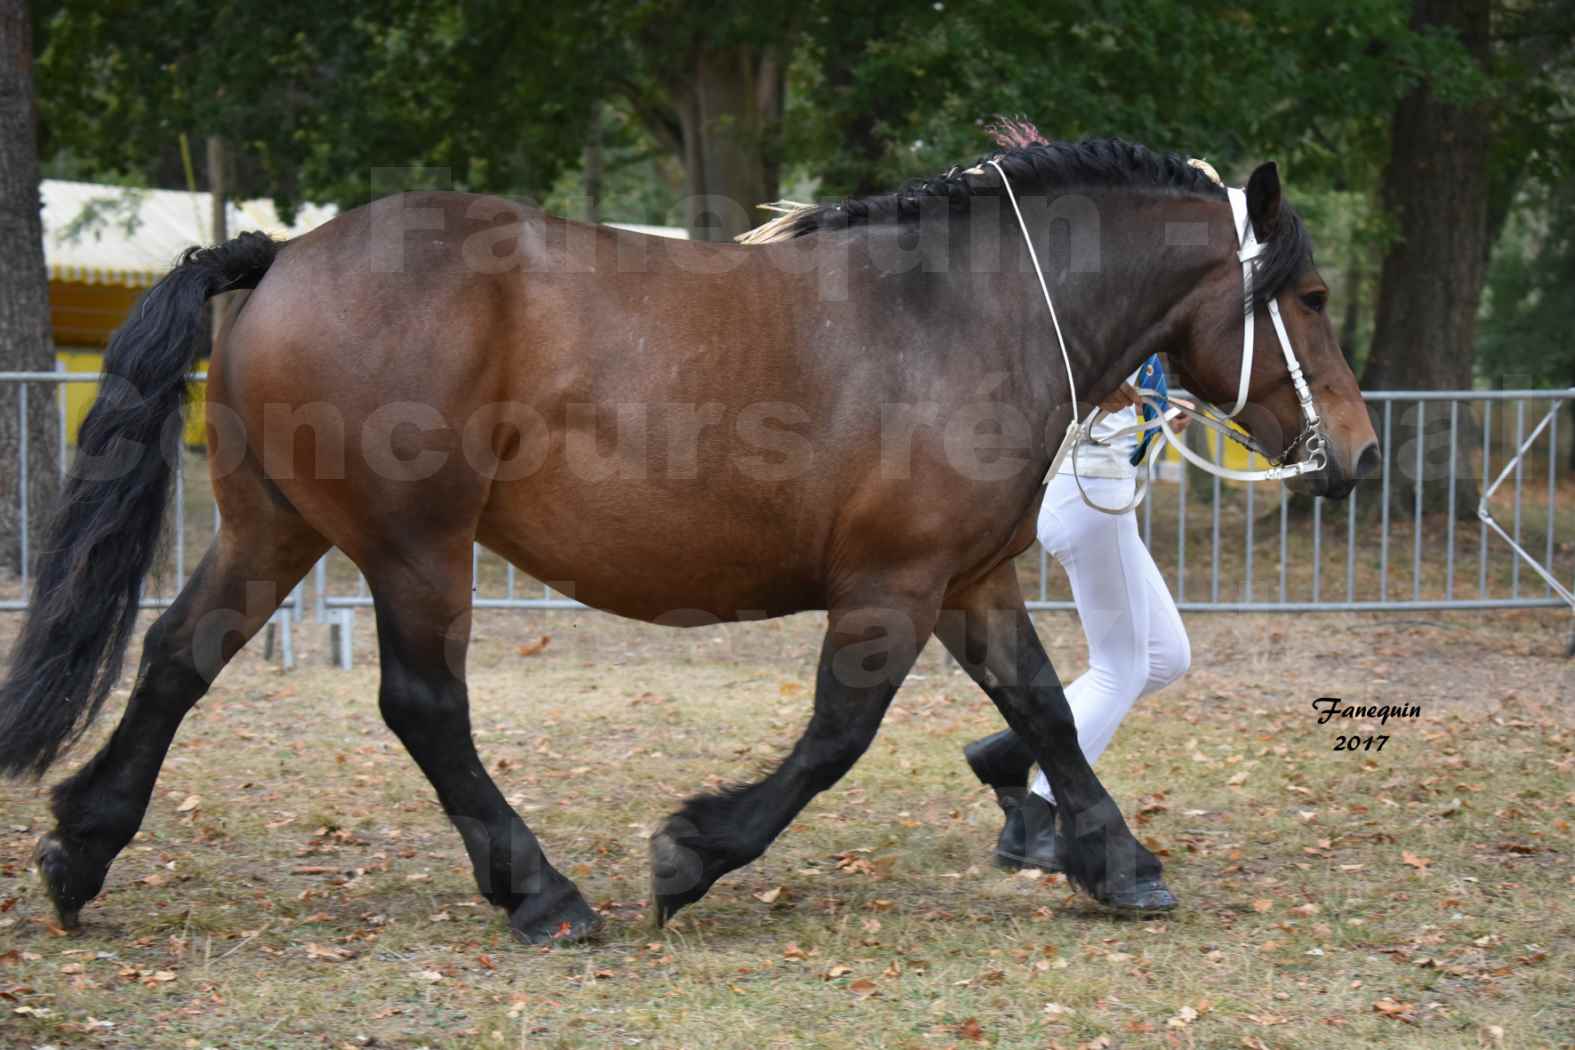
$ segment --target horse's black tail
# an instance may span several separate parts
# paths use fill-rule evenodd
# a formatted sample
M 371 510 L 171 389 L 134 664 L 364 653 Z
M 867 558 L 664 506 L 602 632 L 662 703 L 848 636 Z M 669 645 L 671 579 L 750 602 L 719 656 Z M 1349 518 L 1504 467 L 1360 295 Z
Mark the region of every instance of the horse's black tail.
M 118 679 L 138 609 L 142 581 L 154 562 L 182 437 L 180 411 L 186 399 L 186 377 L 207 334 L 205 303 L 216 292 L 256 286 L 273 261 L 279 246 L 261 233 L 247 233 L 221 245 L 185 251 L 175 268 L 143 296 L 127 322 L 112 337 L 103 362 L 107 376 L 80 430 L 76 460 L 65 481 L 39 562 L 30 609 L 0 691 L 0 774 L 39 776 L 90 724 Z

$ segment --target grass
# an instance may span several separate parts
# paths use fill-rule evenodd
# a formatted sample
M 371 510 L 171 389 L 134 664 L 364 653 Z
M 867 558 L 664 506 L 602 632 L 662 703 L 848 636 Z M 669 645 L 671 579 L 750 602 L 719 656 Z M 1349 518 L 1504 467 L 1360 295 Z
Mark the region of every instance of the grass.
M 189 720 L 168 760 L 146 823 L 75 937 L 58 934 L 26 865 L 32 842 L 49 822 L 39 789 L 0 784 L 0 1047 L 118 1047 L 889 1047 L 1564 1047 L 1575 1041 L 1575 870 L 1571 864 L 1574 671 L 1561 657 L 1565 618 L 1541 612 L 1403 619 L 1360 616 L 1191 618 L 1196 668 L 1176 687 L 1139 705 L 1098 768 L 1140 835 L 1163 854 L 1183 909 L 1159 921 L 1117 920 L 1076 898 L 1061 879 L 997 873 L 986 864 L 999 812 L 960 761 L 960 745 L 1000 724 L 977 689 L 928 650 L 869 755 L 842 784 L 815 802 L 761 861 L 731 876 L 661 933 L 649 926 L 644 835 L 683 795 L 750 772 L 789 746 L 805 719 L 820 617 L 676 633 L 576 612 L 479 617 L 470 676 L 477 739 L 502 789 L 609 921 L 608 939 L 592 947 L 525 949 L 474 892 L 461 848 L 419 774 L 375 716 L 375 670 L 329 671 L 313 631 L 300 670 L 283 675 L 248 649 Z M 1421 704 L 1422 718 L 1390 722 L 1382 752 L 1333 753 L 1337 725 L 1317 726 L 1309 699 Z M 1039 622 L 1060 668 L 1081 666 L 1076 621 L 1054 613 Z M 517 646 L 545 633 L 552 644 L 529 658 Z

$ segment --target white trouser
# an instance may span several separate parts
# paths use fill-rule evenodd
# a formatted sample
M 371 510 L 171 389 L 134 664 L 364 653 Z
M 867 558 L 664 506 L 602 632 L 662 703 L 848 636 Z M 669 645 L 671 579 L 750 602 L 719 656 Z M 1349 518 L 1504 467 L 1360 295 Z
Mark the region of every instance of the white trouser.
M 1158 569 L 1140 538 L 1135 512 L 1112 517 L 1085 505 L 1072 476 L 1057 474 L 1050 481 L 1036 528 L 1041 545 L 1065 568 L 1088 645 L 1089 668 L 1064 689 L 1074 717 L 1080 747 L 1091 765 L 1110 743 L 1119 724 L 1137 698 L 1178 680 L 1190 666 L 1190 645 L 1177 608 Z M 1084 487 L 1093 501 L 1114 508 L 1129 503 L 1135 490 L 1133 479 L 1083 478 Z M 1053 801 L 1047 778 L 1041 770 L 1032 791 Z

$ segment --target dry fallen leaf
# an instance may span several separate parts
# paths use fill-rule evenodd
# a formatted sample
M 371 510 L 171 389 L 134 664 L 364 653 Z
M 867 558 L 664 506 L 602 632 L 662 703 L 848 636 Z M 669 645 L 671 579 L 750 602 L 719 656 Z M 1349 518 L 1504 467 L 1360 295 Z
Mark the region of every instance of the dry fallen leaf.
M 198 808 L 202 804 L 202 799 L 198 796 L 194 794 L 187 796 L 176 808 L 176 813 L 188 813 Z
M 1263 913 L 1270 911 L 1273 907 L 1273 901 L 1270 899 L 1255 899 L 1251 905 L 1254 912 Z
M 968 1018 L 956 1026 L 955 1031 L 959 1037 L 976 1042 L 985 1042 L 985 1034 L 977 1018 Z
M 1167 1021 L 1167 1026 L 1173 1028 L 1185 1028 L 1198 1017 L 1198 1013 L 1192 1006 L 1183 1006 L 1178 1013 Z
M 1426 872 L 1428 866 L 1432 863 L 1431 859 L 1421 857 L 1403 849 L 1402 852 L 1402 862 L 1406 865 L 1411 866 L 1419 871 Z
M 354 953 L 346 949 L 333 946 L 326 946 L 310 941 L 306 946 L 306 952 L 309 958 L 318 959 L 334 962 L 344 961 L 353 957 Z
M 529 657 L 537 655 L 547 648 L 550 643 L 550 635 L 543 635 L 537 641 L 520 644 L 517 648 L 518 655 L 522 657 Z
M 860 999 L 866 998 L 876 993 L 877 987 L 874 981 L 867 979 L 859 979 L 851 982 L 847 988 L 854 993 Z
M 767 904 L 771 904 L 777 901 L 783 891 L 781 885 L 768 890 L 751 894 L 755 899 Z

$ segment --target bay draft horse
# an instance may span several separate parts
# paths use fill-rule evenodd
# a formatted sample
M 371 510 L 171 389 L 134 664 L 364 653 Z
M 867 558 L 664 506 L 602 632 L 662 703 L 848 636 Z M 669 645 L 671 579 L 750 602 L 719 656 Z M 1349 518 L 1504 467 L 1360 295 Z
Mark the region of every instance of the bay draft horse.
M 673 242 L 565 221 L 499 198 L 440 192 L 386 197 L 282 245 L 256 233 L 189 253 L 144 299 L 106 351 L 107 381 L 87 417 L 0 699 L 0 773 L 39 776 L 86 729 L 118 678 L 168 501 L 187 373 L 205 339 L 205 301 L 221 291 L 251 289 L 212 350 L 208 392 L 209 462 L 223 526 L 192 577 L 145 636 L 140 669 L 120 723 L 100 752 L 52 791 L 56 827 L 40 840 L 35 861 L 62 926 L 72 926 L 143 819 L 160 765 L 184 715 L 320 556 L 336 545 L 362 570 L 374 597 L 381 665 L 380 709 L 459 829 L 482 893 L 528 943 L 591 936 L 600 920 L 499 792 L 472 745 L 464 671 L 471 610 L 473 540 L 596 608 L 646 621 L 679 625 L 827 610 L 812 717 L 789 756 L 762 780 L 690 799 L 650 840 L 657 921 L 703 896 L 718 878 L 758 857 L 814 795 L 834 785 L 868 747 L 897 688 L 932 633 L 977 681 L 1049 775 L 1062 814 L 1066 872 L 1099 902 L 1135 910 L 1166 897 L 1159 861 L 1136 841 L 1080 751 L 1069 705 L 1025 609 L 1012 559 L 1031 544 L 1042 479 L 1071 415 L 1067 376 L 1017 218 L 1002 198 L 1009 177 L 1051 284 L 1079 397 L 1097 404 L 1149 355 L 1164 351 L 1189 391 L 1221 404 L 1237 393 L 1245 315 L 1273 347 L 1265 311 L 1247 312 L 1226 191 L 1183 159 L 1112 139 L 1003 149 L 984 165 L 911 184 L 900 192 L 802 210 L 779 222 L 777 242 L 755 246 Z M 1305 232 L 1269 163 L 1250 177 L 1249 217 L 1261 242 L 1253 296 L 1278 301 L 1326 427 L 1327 467 L 1298 479 L 1306 490 L 1338 498 L 1377 460 L 1376 436 L 1330 326 Z M 1257 354 L 1244 426 L 1263 447 L 1301 456 L 1299 408 L 1277 354 Z

